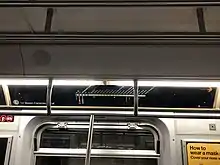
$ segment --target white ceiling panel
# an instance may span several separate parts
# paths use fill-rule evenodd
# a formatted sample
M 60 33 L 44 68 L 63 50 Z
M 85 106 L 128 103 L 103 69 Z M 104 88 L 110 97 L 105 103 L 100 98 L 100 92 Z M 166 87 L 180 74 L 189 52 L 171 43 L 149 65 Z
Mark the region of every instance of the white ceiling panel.
M 31 31 L 43 31 L 44 29 L 45 20 L 46 16 L 46 9 L 42 8 L 1 8 L 0 11 L 0 31 L 3 32 L 24 32 Z
M 59 8 L 55 10 L 54 15 L 52 27 L 52 31 L 68 32 L 75 31 L 158 31 L 167 32 L 171 31 L 178 32 L 178 31 L 189 32 L 187 31 L 197 32 L 198 30 L 197 20 L 195 10 L 194 8 L 160 8 L 134 7 L 130 8 L 122 7 L 113 8 L 115 7 L 102 7 L 92 8 L 85 7 L 81 8 Z
M 206 26 L 207 31 L 212 32 L 220 32 L 220 7 L 208 7 L 210 8 L 206 8 L 204 11 L 204 15 Z

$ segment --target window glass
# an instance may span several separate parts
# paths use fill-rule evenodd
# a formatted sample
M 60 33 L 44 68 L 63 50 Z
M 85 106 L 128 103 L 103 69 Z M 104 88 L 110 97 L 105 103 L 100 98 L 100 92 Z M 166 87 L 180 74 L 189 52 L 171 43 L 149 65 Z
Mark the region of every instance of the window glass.
M 86 148 L 88 132 L 88 129 L 71 129 L 66 130 L 58 129 L 47 129 L 42 133 L 40 147 L 43 148 Z
M 115 86 L 109 85 L 103 86 L 105 85 L 101 85 L 99 86 L 54 86 L 52 96 L 52 103 L 54 103 L 54 105 L 61 106 L 119 106 L 117 107 L 124 106 L 133 106 L 133 87 L 129 87 Z
M 120 130 L 112 129 L 106 129 L 102 128 L 104 129 L 94 129 L 93 135 L 93 139 L 92 148 L 95 149 L 108 149 L 131 150 L 154 150 L 155 148 L 154 136 L 153 135 L 150 131 L 145 130 L 133 129 L 118 129 Z M 46 129 L 42 134 L 40 147 L 43 148 L 86 148 L 88 132 L 88 129 L 68 129 L 64 130 L 60 129 Z
M 6 153 L 8 141 L 8 138 L 0 138 L 0 149 L 1 147 L 0 154 L 0 164 L 3 165 L 4 165 Z
M 149 165 L 157 165 L 157 159 L 140 159 L 124 158 L 126 159 L 120 158 L 91 158 L 91 165 Z M 84 165 L 85 163 L 85 158 L 78 158 L 60 157 L 37 157 L 36 160 L 36 165 Z
M 144 130 L 118 130 L 113 129 L 105 130 L 97 130 L 96 128 L 94 134 L 93 139 L 93 143 L 92 148 L 101 149 L 101 148 L 108 149 L 130 150 L 154 150 L 154 137 L 152 133 L 148 131 Z
M 134 101 L 134 90 L 132 86 L 125 86 L 103 85 L 98 86 L 54 86 L 52 98 L 52 102 L 54 105 L 63 106 L 104 106 L 133 107 Z M 139 107 L 156 107 L 179 108 L 212 108 L 215 96 L 216 88 L 188 88 L 166 87 L 139 87 Z
M 13 106 L 14 105 L 22 105 L 39 106 L 46 105 L 46 95 L 47 87 L 45 86 L 22 86 L 10 85 L 9 88 L 10 93 Z
M 134 101 L 134 90 L 132 86 L 124 86 L 102 85 L 98 85 L 96 86 L 54 86 L 52 96 L 52 105 L 61 106 L 98 106 L 129 107 L 133 107 Z M 216 88 L 187 88 L 165 87 L 139 87 L 139 107 L 155 107 L 178 108 L 212 108 L 216 91 Z M 14 105 L 32 105 L 36 106 L 41 105 L 46 105 L 46 86 L 22 86 L 10 85 L 9 88 L 10 93 L 13 106 Z M 0 88 L 0 105 L 5 103 L 4 94 L 3 96 L 2 88 Z
M 6 104 L 3 91 L 2 87 L 0 85 L 0 105 L 5 105 Z
M 142 107 L 157 107 L 178 108 L 212 108 L 213 106 L 214 99 L 216 90 L 215 88 L 184 88 L 164 87 L 150 87 L 152 88 L 146 87 L 140 87 L 139 90 L 139 95 L 141 95 L 142 91 L 144 91 L 148 90 L 147 95 L 145 91 L 145 96 L 139 97 L 139 106 Z

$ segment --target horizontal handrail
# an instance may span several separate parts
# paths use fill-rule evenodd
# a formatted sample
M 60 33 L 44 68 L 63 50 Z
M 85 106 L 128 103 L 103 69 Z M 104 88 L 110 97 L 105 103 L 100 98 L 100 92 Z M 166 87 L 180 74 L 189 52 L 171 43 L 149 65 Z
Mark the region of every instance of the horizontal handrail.
M 138 158 L 136 157 L 147 158 L 158 158 L 161 156 L 158 154 L 153 150 L 121 150 L 103 149 L 91 149 L 91 157 L 126 157 L 126 156 L 130 157 L 132 156 Z M 43 156 L 48 155 L 55 156 L 53 155 L 66 156 L 82 156 L 84 157 L 86 153 L 86 149 L 68 149 L 50 148 L 41 148 L 37 151 L 33 151 L 36 156 Z
M 84 33 L 76 34 L 6 34 L 0 33 L 0 44 L 14 44 L 18 43 L 23 44 L 59 44 L 57 43 L 64 44 L 95 44 L 106 45 L 113 44 L 130 44 L 134 45 L 151 44 L 176 44 L 206 44 L 204 45 L 211 44 L 220 44 L 220 33 L 208 33 L 204 34 L 198 33 L 193 34 L 189 33 L 177 34 L 159 34 L 161 33 L 155 34 L 136 33 L 118 34 L 111 33 L 109 34 L 88 34 Z
M 133 106 L 129 107 L 119 107 L 101 106 L 51 106 L 51 109 L 55 111 L 58 110 L 65 110 L 70 111 L 81 110 L 85 111 L 87 110 L 106 111 L 129 111 L 134 109 L 134 107 Z M 218 109 L 212 108 L 178 108 L 160 107 L 138 107 L 138 110 L 141 111 L 162 112 L 160 111 L 165 112 L 193 112 L 194 114 L 195 110 L 197 112 L 208 112 L 213 113 L 217 112 Z M 40 110 L 38 111 L 46 110 L 46 106 L 0 106 L 0 110 L 4 110 L 6 112 L 10 110 L 16 110 L 14 111 L 23 110 Z
M 208 1 L 199 0 L 189 1 L 180 0 L 178 1 L 140 1 L 142 0 L 136 1 L 121 1 L 123 0 L 113 1 L 108 0 L 100 1 L 87 1 L 75 1 L 66 0 L 62 1 L 1 1 L 0 3 L 0 7 L 85 7 L 107 7 L 111 6 L 118 7 L 124 6 L 129 7 L 137 6 L 160 7 L 177 7 L 188 6 L 186 7 L 193 6 L 199 7 L 204 6 L 220 6 L 220 2 L 216 0 Z
M 205 112 L 187 111 L 184 112 L 182 111 L 169 112 L 165 111 L 143 111 L 139 110 L 138 115 L 140 117 L 147 117 L 166 118 L 187 118 L 206 119 L 220 119 L 220 111 L 203 111 Z M 116 116 L 121 117 L 134 117 L 134 112 L 130 110 L 131 111 L 118 111 L 120 110 L 115 111 L 85 110 L 52 110 L 50 116 L 61 116 L 59 117 L 66 116 L 88 116 L 92 114 L 96 116 L 103 116 L 107 117 L 108 116 L 112 117 Z M 28 109 L 30 110 L 20 110 L 22 111 L 14 110 L 0 110 L 0 115 L 6 115 L 25 116 L 47 116 L 47 111 L 45 110 L 34 110 Z

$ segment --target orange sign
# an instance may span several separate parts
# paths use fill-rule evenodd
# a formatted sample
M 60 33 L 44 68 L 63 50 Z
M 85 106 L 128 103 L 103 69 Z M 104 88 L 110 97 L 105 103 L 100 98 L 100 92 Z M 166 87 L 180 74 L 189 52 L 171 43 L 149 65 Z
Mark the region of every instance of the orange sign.
M 208 142 L 202 143 L 204 142 L 198 143 L 189 143 L 191 142 L 187 143 L 187 153 L 188 165 L 220 165 L 220 143 L 218 142 Z

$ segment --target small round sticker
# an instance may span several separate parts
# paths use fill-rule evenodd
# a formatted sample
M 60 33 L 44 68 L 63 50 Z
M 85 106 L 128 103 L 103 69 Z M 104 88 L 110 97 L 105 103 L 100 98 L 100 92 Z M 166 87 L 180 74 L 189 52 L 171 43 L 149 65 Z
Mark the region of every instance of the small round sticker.
M 13 104 L 18 105 L 19 105 L 19 101 L 17 100 L 13 100 Z

